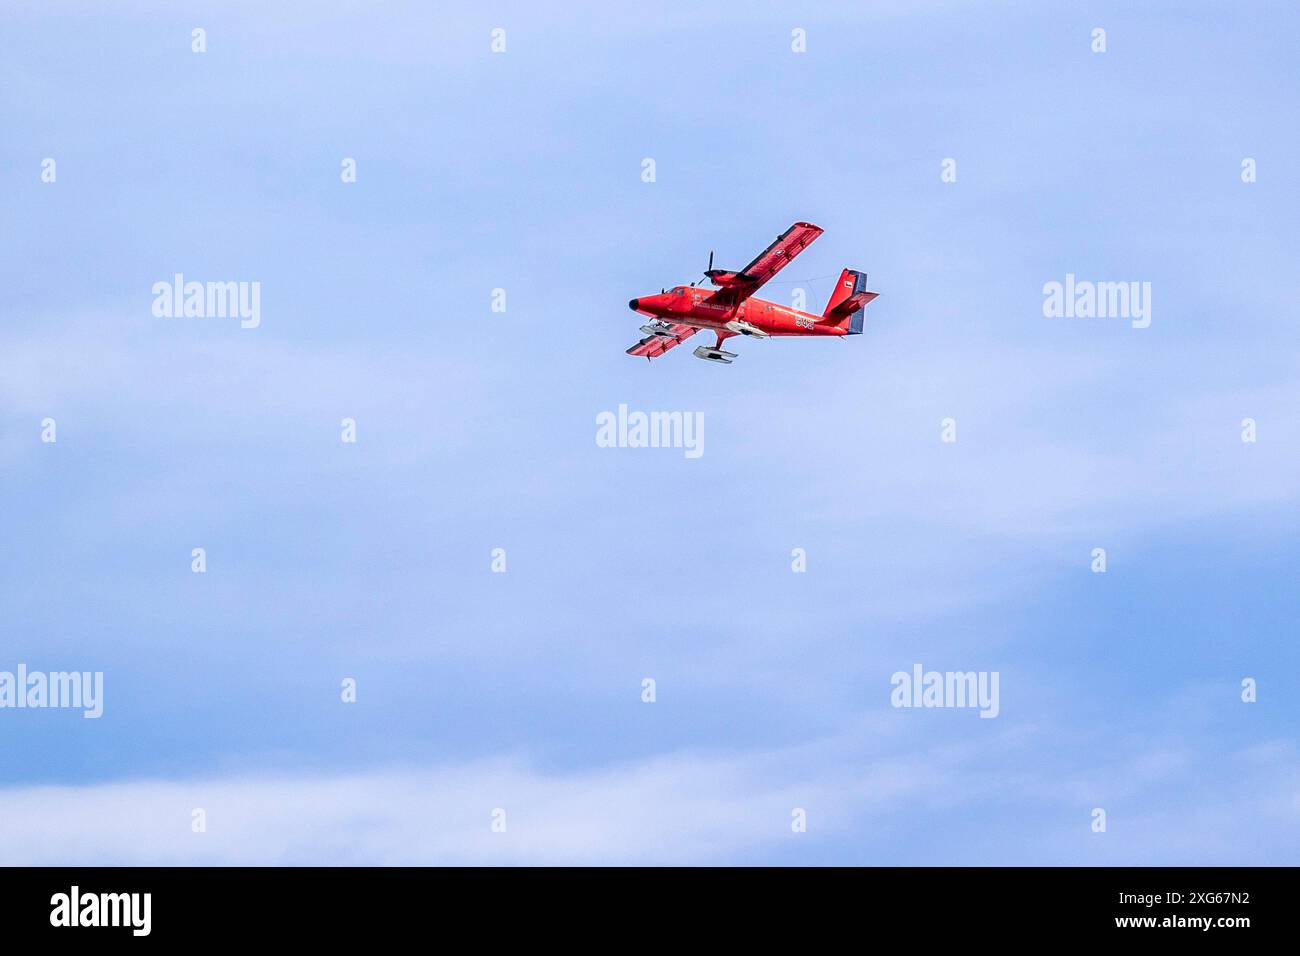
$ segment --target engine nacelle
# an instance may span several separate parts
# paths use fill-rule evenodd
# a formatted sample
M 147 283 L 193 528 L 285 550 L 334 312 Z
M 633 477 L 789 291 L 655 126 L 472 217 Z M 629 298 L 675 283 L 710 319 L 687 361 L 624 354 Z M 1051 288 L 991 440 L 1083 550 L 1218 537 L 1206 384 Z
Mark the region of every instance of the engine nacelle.
M 745 284 L 753 281 L 752 277 L 743 274 L 728 270 L 714 269 L 705 273 L 706 277 L 716 286 L 725 288 Z

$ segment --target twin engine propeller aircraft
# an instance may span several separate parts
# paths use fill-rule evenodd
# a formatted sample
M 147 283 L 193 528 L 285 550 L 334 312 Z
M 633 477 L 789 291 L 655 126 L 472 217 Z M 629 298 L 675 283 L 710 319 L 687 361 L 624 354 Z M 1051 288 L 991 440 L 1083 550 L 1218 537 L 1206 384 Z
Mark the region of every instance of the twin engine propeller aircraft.
M 815 315 L 753 297 L 755 292 L 824 232 L 821 227 L 805 222 L 797 222 L 783 233 L 763 252 L 739 272 L 713 268 L 713 253 L 704 276 L 718 289 L 697 288 L 695 283 L 630 300 L 630 309 L 656 320 L 641 327 L 646 336 L 626 354 L 653 359 L 683 342 L 698 331 L 706 329 L 716 333 L 716 345 L 696 347 L 693 354 L 701 359 L 728 364 L 738 356 L 721 348 L 725 339 L 739 334 L 762 339 L 771 336 L 842 336 L 862 333 L 866 305 L 879 294 L 867 291 L 867 274 L 844 268 L 822 316 Z

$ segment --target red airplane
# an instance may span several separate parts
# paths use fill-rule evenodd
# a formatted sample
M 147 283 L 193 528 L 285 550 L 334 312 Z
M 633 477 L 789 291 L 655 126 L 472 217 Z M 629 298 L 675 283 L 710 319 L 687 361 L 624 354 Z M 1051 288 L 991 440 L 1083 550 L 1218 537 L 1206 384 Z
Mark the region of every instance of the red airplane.
M 724 339 L 740 334 L 761 338 L 772 336 L 842 336 L 862 333 L 865 306 L 879 294 L 867 291 L 867 274 L 844 268 L 823 314 L 819 316 L 756 298 L 752 295 L 818 237 L 824 230 L 807 222 L 797 222 L 782 234 L 773 243 L 740 272 L 714 269 L 712 252 L 705 275 L 717 289 L 698 288 L 693 284 L 630 300 L 629 308 L 657 320 L 641 327 L 646 336 L 626 354 L 654 358 L 673 348 L 703 328 L 713 331 L 718 339 L 713 347 L 699 346 L 693 353 L 701 359 L 729 364 L 737 355 L 721 349 Z

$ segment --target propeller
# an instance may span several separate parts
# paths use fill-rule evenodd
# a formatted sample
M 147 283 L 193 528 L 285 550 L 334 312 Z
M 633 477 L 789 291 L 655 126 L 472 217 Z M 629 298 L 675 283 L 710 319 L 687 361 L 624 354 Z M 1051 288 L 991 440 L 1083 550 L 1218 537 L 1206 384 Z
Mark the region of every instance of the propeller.
M 711 250 L 709 254 L 708 266 L 703 277 L 711 279 L 710 274 L 713 270 L 714 252 Z

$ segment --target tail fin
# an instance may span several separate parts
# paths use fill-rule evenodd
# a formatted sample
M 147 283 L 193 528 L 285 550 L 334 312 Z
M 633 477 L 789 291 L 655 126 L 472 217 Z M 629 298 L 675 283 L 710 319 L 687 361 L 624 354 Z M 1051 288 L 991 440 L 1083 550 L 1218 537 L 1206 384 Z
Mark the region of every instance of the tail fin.
M 878 293 L 867 291 L 867 274 L 850 269 L 844 269 L 829 300 L 822 321 L 845 328 L 847 334 L 859 334 L 863 331 L 865 307 L 867 303 L 877 297 Z

